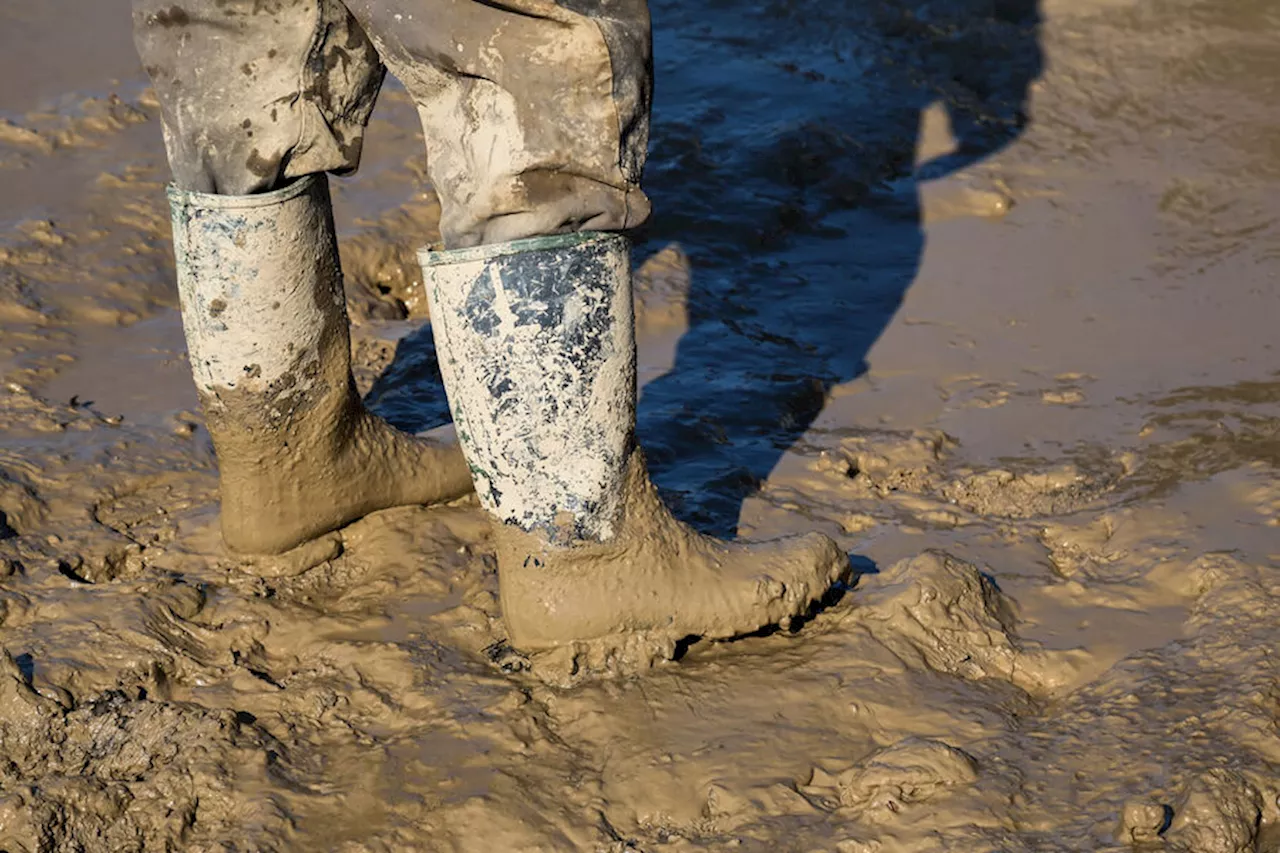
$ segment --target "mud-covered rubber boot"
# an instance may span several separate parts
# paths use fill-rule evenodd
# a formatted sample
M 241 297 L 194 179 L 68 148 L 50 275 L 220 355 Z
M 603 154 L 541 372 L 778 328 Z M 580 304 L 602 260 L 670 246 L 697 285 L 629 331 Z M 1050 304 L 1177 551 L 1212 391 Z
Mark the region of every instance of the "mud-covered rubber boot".
M 503 613 L 512 646 L 527 652 L 589 641 L 621 649 L 646 645 L 668 652 L 686 637 L 727 638 L 788 621 L 804 612 L 847 570 L 847 557 L 832 540 L 818 533 L 759 543 L 726 543 L 700 534 L 676 520 L 658 498 L 635 440 L 636 358 L 628 241 L 619 235 L 584 232 L 455 250 L 420 252 L 438 355 L 454 420 L 481 502 L 494 518 Z
M 213 195 L 169 188 L 180 303 L 190 365 L 219 462 L 222 536 L 230 550 L 250 554 L 279 554 L 377 509 L 406 504 L 427 504 L 456 498 L 472 488 L 466 465 L 458 446 L 438 444 L 404 434 L 363 409 L 350 372 L 349 329 L 326 178 L 309 176 L 275 192 L 246 196 Z

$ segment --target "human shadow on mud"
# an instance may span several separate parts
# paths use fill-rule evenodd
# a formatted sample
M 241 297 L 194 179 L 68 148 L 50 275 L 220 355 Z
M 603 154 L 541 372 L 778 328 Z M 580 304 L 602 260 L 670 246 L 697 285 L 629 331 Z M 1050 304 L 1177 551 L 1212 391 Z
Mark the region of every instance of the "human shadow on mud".
M 672 240 L 681 244 L 693 261 L 688 330 L 679 344 L 673 369 L 644 388 L 637 430 L 658 484 L 679 516 L 708 533 L 733 534 L 743 499 L 755 491 L 821 412 L 831 388 L 865 373 L 867 353 L 888 325 L 917 273 L 925 244 L 918 186 L 990 155 L 1012 142 L 1024 127 L 1030 84 L 1042 73 L 1038 0 L 902 0 L 833 3 L 826 0 L 720 0 L 697 4 L 655 0 L 653 10 L 657 64 L 653 137 L 646 183 L 656 211 L 639 247 L 641 257 Z M 922 113 L 933 104 L 945 108 L 958 144 L 949 155 L 916 165 Z
M 656 482 L 676 514 L 706 533 L 733 535 L 743 500 L 754 492 L 819 415 L 832 388 L 864 374 L 867 353 L 894 316 L 918 270 L 924 248 L 919 184 L 991 155 L 1014 140 L 1024 127 L 1029 86 L 1041 73 L 1038 0 L 709 0 L 703 3 L 651 0 L 655 39 L 656 95 L 646 188 L 655 204 L 653 220 L 637 235 L 636 261 L 675 241 L 693 261 L 687 330 L 680 340 L 672 370 L 645 386 L 638 411 L 638 435 Z M 448 418 L 441 394 L 424 406 L 421 377 L 436 373 L 428 334 L 419 334 L 399 348 L 395 361 L 369 395 L 375 409 L 401 427 L 420 429 Z M 933 104 L 945 108 L 958 144 L 952 153 L 918 166 L 916 156 L 922 113 Z

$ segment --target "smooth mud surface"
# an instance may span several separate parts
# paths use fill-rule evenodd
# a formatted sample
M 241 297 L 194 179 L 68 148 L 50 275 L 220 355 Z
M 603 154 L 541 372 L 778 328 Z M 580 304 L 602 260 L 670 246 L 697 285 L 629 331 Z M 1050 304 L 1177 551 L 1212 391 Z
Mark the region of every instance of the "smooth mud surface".
M 125 7 L 69 0 L 0 9 L 0 815 L 0 849 L 11 851 L 1041 851 L 1170 850 L 1221 853 L 1280 850 L 1280 677 L 1275 650 L 1280 632 L 1280 358 L 1275 350 L 1280 166 L 1274 37 L 1280 13 L 1268 0 L 1075 0 L 654 3 L 659 72 L 649 187 L 657 213 L 637 249 L 642 438 L 656 481 L 676 514 L 707 532 L 756 536 L 821 529 L 851 552 L 858 578 L 803 625 L 727 643 L 690 643 L 682 659 L 642 674 L 590 679 L 574 659 L 542 672 L 504 644 L 488 524 L 474 505 L 380 512 L 345 529 L 316 569 L 263 581 L 218 544 L 215 463 L 185 361 L 170 252 L 159 122 L 130 50 Z M 361 174 L 335 183 L 358 383 L 371 406 L 404 429 L 429 429 L 447 420 L 412 250 L 435 236 L 437 218 L 411 104 L 390 90 L 378 106 Z

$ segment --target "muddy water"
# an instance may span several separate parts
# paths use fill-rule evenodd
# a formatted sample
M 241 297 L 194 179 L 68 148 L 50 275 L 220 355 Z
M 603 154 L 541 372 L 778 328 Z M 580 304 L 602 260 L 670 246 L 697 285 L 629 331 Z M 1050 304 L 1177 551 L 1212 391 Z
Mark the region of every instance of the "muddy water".
M 683 659 L 646 673 L 575 679 L 571 660 L 529 663 L 503 649 L 488 528 L 475 507 L 381 512 L 344 530 L 342 555 L 301 576 L 263 582 L 220 549 L 216 534 L 216 469 L 186 375 L 161 190 L 166 177 L 155 114 L 129 50 L 124 8 L 68 0 L 0 14 L 0 577 L 0 850 L 711 850 L 808 851 L 1277 850 L 1280 593 L 1280 362 L 1275 351 L 1277 182 L 1274 33 L 1280 14 L 1267 2 L 1048 0 L 1042 2 L 656 3 L 658 94 L 650 185 L 658 213 L 640 241 L 641 435 L 667 499 L 703 530 L 761 535 L 817 528 L 840 538 L 860 571 L 856 584 L 797 631 L 691 646 Z M 336 183 L 359 384 L 382 414 L 410 429 L 446 420 L 410 252 L 433 235 L 437 216 L 408 102 L 393 89 L 381 101 L 360 176 Z

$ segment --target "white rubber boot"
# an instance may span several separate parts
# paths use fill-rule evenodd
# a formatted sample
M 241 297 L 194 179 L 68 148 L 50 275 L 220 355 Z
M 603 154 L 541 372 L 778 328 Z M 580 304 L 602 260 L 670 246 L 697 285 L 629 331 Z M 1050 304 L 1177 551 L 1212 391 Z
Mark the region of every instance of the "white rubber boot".
M 678 641 L 691 636 L 726 639 L 801 615 L 847 570 L 847 558 L 830 538 L 816 534 L 756 544 L 728 544 L 699 534 L 673 518 L 658 498 L 634 439 L 636 391 L 635 348 L 628 240 L 618 235 L 584 232 L 448 251 L 420 251 L 442 373 L 455 424 L 483 506 L 501 523 L 496 530 L 503 613 L 513 646 L 530 651 L 592 640 L 620 650 L 643 645 L 671 652 Z
M 398 432 L 363 408 L 351 378 L 349 330 L 326 179 L 322 175 L 307 177 L 275 192 L 235 197 L 169 189 L 179 293 L 191 369 L 219 460 L 223 535 L 230 549 L 250 553 L 280 553 L 375 510 L 401 504 L 429 503 L 457 498 L 471 487 L 463 458 L 456 447 L 438 446 Z

